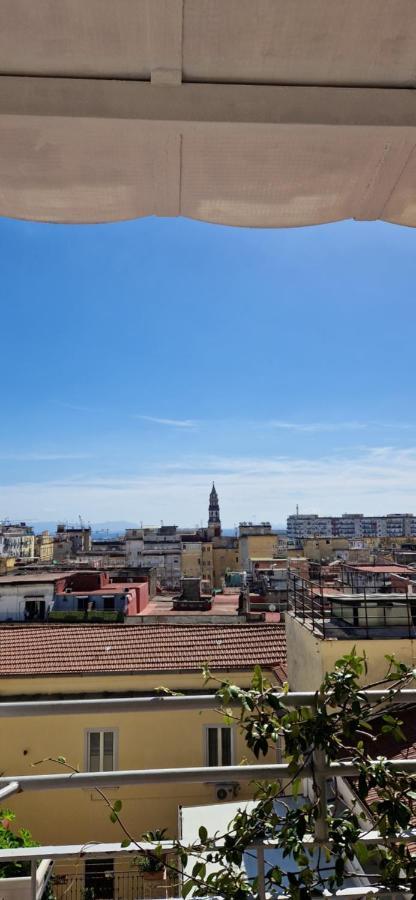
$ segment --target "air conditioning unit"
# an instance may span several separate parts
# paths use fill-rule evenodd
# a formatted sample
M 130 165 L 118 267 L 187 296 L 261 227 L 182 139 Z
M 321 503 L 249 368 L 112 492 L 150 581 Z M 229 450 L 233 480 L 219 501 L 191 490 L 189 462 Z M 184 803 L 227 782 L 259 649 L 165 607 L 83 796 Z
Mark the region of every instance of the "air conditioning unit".
M 223 783 L 218 783 L 214 785 L 214 788 L 217 800 L 222 802 L 236 798 L 240 788 L 240 784 L 235 782 L 229 783 Z

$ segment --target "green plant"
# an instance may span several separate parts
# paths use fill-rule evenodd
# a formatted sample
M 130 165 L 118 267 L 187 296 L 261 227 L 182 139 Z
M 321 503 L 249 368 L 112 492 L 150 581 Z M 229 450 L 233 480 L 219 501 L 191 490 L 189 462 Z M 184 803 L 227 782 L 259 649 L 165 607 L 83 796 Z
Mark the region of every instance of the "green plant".
M 15 815 L 12 811 L 5 809 L 0 809 L 0 849 L 9 850 L 25 847 L 35 847 L 39 845 L 32 837 L 28 830 L 21 828 L 16 831 L 11 826 L 15 819 Z M 30 863 L 22 862 L 5 862 L 0 865 L 0 878 L 22 877 L 30 874 Z
M 261 900 L 258 878 L 250 879 L 243 865 L 245 854 L 253 851 L 253 845 L 271 840 L 281 852 L 282 863 L 265 868 L 265 887 L 270 898 L 284 895 L 292 900 L 307 900 L 328 890 L 335 891 L 345 886 L 350 864 L 356 859 L 371 863 L 374 884 L 391 893 L 409 894 L 416 900 L 416 859 L 400 836 L 411 824 L 416 814 L 416 776 L 392 766 L 384 756 L 377 752 L 386 735 L 403 744 L 406 739 L 397 710 L 398 692 L 416 679 L 416 671 L 388 656 L 386 677 L 369 688 L 381 688 L 382 695 L 375 700 L 364 693 L 361 682 L 367 671 L 366 658 L 353 651 L 337 660 L 333 672 L 326 674 L 311 706 L 293 706 L 288 697 L 288 684 L 282 688 L 267 681 L 260 668 L 256 666 L 249 689 L 244 689 L 227 681 L 220 682 L 205 668 L 205 681 L 218 684 L 216 696 L 225 721 L 242 729 L 248 747 L 257 758 L 275 752 L 277 742 L 283 741 L 283 754 L 288 770 L 282 781 L 272 779 L 254 786 L 256 804 L 252 812 L 240 809 L 224 834 L 209 835 L 204 825 L 200 826 L 198 839 L 191 846 L 175 841 L 168 857 L 161 844 L 165 831 L 149 832 L 136 839 L 121 819 L 122 801 L 109 801 L 100 788 L 95 788 L 109 806 L 111 821 L 120 825 L 125 837 L 122 846 L 134 844 L 139 852 L 137 864 L 141 871 L 189 872 L 183 880 L 182 896 L 213 896 L 227 900 Z M 329 802 L 326 806 L 322 797 L 323 785 L 317 763 L 327 764 L 351 761 L 356 773 L 354 786 L 357 799 L 352 808 Z M 362 835 L 369 812 L 379 840 L 371 850 Z M 305 766 L 312 785 L 311 799 L 300 796 Z M 150 852 L 144 850 L 140 842 L 154 842 L 157 846 Z M 285 801 L 290 793 L 298 802 L 290 805 Z M 61 757 L 57 761 L 74 771 Z M 291 865 L 284 864 L 289 856 Z
M 158 830 L 148 832 L 142 835 L 142 840 L 148 842 L 159 844 L 156 848 L 154 852 L 149 852 L 139 853 L 134 860 L 134 864 L 142 874 L 162 872 L 165 868 L 166 862 L 160 843 L 163 839 L 166 833 L 166 829 Z

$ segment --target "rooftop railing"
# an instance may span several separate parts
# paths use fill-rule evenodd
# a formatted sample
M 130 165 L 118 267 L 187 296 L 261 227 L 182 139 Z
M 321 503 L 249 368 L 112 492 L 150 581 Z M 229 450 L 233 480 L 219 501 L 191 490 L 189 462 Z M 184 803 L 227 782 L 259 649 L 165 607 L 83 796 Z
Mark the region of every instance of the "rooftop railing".
M 279 781 L 290 775 L 290 766 L 285 763 L 250 765 L 132 770 L 22 776 L 18 774 L 0 777 L 0 801 L 19 793 L 59 790 L 99 789 L 127 785 L 245 781 Z M 150 712 L 211 709 L 218 709 L 218 700 L 214 694 L 201 695 L 121 698 L 0 702 L 0 718 L 6 718 L 122 712 Z M 31 864 L 31 900 L 41 900 L 46 880 L 39 883 L 38 864 L 41 860 L 50 871 L 52 861 L 74 859 L 97 859 L 135 856 L 138 851 L 138 844 L 104 843 L 93 843 L 0 850 L 0 865 L 8 861 L 25 861 Z M 327 829 L 328 800 L 327 785 L 329 779 L 353 777 L 358 771 L 352 760 L 328 763 L 322 750 L 315 750 L 310 765 L 303 766 L 302 775 L 306 778 L 313 775 L 319 814 L 316 819 L 314 834 L 306 834 L 302 842 L 306 845 L 330 845 Z M 325 897 L 363 897 L 367 894 L 392 895 L 381 887 L 370 884 L 358 887 L 351 887 L 331 893 L 326 890 Z M 266 900 L 264 850 L 276 844 L 269 840 L 256 846 L 260 898 Z M 313 708 L 316 704 L 316 695 L 313 691 L 281 694 L 285 704 L 295 707 L 307 705 Z M 416 759 L 393 759 L 388 761 L 392 769 L 410 774 L 416 774 Z M 416 689 L 395 690 L 395 701 L 399 703 L 416 703 Z M 377 830 L 366 830 L 359 838 L 367 844 L 376 845 L 384 839 Z M 166 852 L 174 848 L 174 841 L 147 843 L 140 842 L 140 850 L 144 852 L 153 850 L 161 845 Z M 416 842 L 416 829 L 410 828 L 397 834 L 395 840 L 405 843 Z M 378 702 L 386 697 L 386 690 L 362 690 L 369 701 Z
M 416 595 L 410 592 L 407 583 L 402 593 L 376 593 L 363 589 L 362 593 L 343 592 L 335 589 L 331 583 L 327 585 L 303 579 L 291 572 L 288 579 L 288 596 L 289 608 L 298 620 L 309 627 L 314 633 L 323 638 L 353 639 L 358 638 L 416 638 Z

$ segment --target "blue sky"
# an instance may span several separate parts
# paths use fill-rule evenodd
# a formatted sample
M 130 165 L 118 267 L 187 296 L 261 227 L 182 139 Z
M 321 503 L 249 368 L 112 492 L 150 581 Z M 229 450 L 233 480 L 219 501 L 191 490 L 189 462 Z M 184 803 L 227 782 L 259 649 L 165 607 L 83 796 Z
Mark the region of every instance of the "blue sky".
M 4 220 L 0 220 L 0 258 L 2 289 L 2 407 L 0 441 L 0 517 L 34 520 L 83 518 L 93 521 L 124 519 L 134 522 L 193 524 L 205 520 L 208 494 L 213 477 L 219 493 L 223 522 L 227 527 L 244 518 L 268 519 L 281 524 L 298 503 L 301 510 L 322 513 L 416 511 L 415 318 L 416 253 L 414 231 L 381 223 L 343 223 L 293 230 L 236 229 L 177 219 L 149 219 L 99 226 L 56 226 Z

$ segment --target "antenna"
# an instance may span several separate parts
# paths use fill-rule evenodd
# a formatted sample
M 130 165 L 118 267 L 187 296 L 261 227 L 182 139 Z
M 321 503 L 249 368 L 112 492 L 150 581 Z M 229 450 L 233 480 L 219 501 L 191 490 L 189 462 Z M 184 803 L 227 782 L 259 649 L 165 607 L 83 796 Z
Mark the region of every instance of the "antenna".
M 296 515 L 299 516 L 299 506 L 297 503 L 296 508 Z

